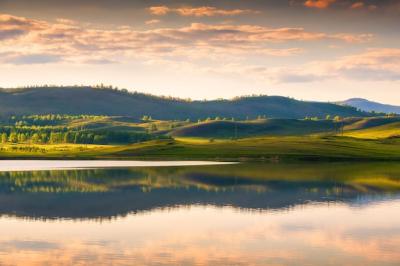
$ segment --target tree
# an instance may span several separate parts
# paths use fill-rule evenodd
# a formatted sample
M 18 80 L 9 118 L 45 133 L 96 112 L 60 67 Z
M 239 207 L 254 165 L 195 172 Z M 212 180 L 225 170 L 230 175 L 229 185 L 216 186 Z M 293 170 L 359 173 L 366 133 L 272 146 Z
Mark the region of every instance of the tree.
M 18 136 L 16 132 L 11 132 L 10 136 L 9 137 L 9 142 L 13 143 L 17 143 L 18 141 Z
M 31 142 L 36 144 L 39 143 L 40 143 L 40 138 L 39 134 L 35 133 L 34 133 L 31 138 Z
M 105 136 L 101 135 L 95 135 L 93 139 L 93 143 L 96 144 L 106 144 L 107 142 L 107 138 Z
M 47 143 L 49 139 L 48 133 L 41 133 L 40 136 L 40 141 L 43 143 Z
M 63 141 L 62 134 L 63 133 L 57 132 L 52 132 L 51 131 L 50 136 L 49 142 L 52 144 L 61 143 Z
M 157 125 L 153 123 L 152 123 L 149 130 L 150 132 L 154 132 L 158 130 Z
M 70 143 L 70 139 L 71 137 L 69 132 L 66 132 L 64 135 L 63 142 L 66 143 Z
M 76 144 L 80 142 L 80 133 L 75 133 L 73 144 L 74 142 Z
M 19 133 L 18 136 L 18 143 L 22 143 L 26 142 L 27 138 L 28 137 L 24 134 L 26 133 Z
M 1 136 L 1 143 L 3 143 L 3 144 L 7 143 L 8 139 L 7 133 L 2 133 Z

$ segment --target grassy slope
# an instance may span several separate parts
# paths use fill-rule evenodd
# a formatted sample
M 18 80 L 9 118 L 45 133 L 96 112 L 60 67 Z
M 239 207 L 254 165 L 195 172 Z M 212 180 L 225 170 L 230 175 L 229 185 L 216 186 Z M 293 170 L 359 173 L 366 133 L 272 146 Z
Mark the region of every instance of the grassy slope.
M 400 122 L 400 117 L 373 117 L 369 118 L 354 118 L 346 119 L 345 122 L 345 128 L 343 128 L 347 131 L 352 130 L 360 130 L 374 127 L 381 126 L 397 122 Z
M 235 141 L 223 141 L 212 143 L 201 143 L 189 141 L 160 141 L 138 145 L 134 145 L 118 150 L 114 150 L 108 155 L 141 158 L 159 158 L 188 159 L 215 159 L 252 160 L 285 159 L 344 160 L 352 159 L 367 160 L 371 159 L 382 160 L 400 160 L 400 144 L 397 140 L 387 141 L 372 141 L 341 137 L 322 138 L 318 137 L 266 137 L 264 138 L 252 138 Z
M 171 136 L 177 137 L 213 138 L 222 139 L 238 137 L 241 138 L 245 137 L 264 136 L 296 136 L 320 133 L 331 133 L 335 131 L 336 126 L 334 122 L 326 120 L 317 121 L 288 119 L 266 119 L 258 120 L 245 122 L 217 121 L 205 122 L 198 124 L 194 124 L 179 128 L 171 132 Z
M 11 152 L 1 152 L 0 158 L 60 158 L 83 159 L 151 159 L 174 160 L 194 160 L 198 159 L 207 160 L 400 160 L 400 140 L 365 140 L 343 137 L 331 137 L 327 138 L 313 137 L 265 137 L 263 138 L 252 138 L 235 141 L 217 141 L 212 143 L 191 141 L 191 139 L 171 140 L 159 140 L 123 146 L 77 145 L 55 145 L 46 152 L 38 151 L 30 151 L 21 149 L 22 145 L 15 145 L 20 147 Z
M 334 122 L 330 120 L 321 120 L 317 121 L 307 120 L 281 119 L 268 119 L 266 120 L 258 120 L 245 122 L 217 121 L 205 122 L 197 124 L 191 124 L 184 127 L 177 128 L 170 133 L 173 137 L 182 138 L 195 138 L 199 139 L 204 138 L 209 139 L 213 138 L 218 139 L 227 139 L 234 138 L 237 131 L 237 137 L 241 138 L 261 136 L 295 136 L 318 135 L 333 135 L 337 134 L 342 122 Z M 344 136 L 359 138 L 371 139 L 386 138 L 400 135 L 400 117 L 389 118 L 383 117 L 376 117 L 374 118 L 350 118 L 343 121 L 344 129 Z
M 364 129 L 354 130 L 350 130 L 346 132 L 345 133 L 346 136 L 355 137 L 353 138 L 372 139 L 381 139 L 393 137 L 398 136 L 400 136 L 400 122 L 391 122 L 393 123 L 384 124 L 372 127 L 369 127 Z
M 400 160 L 400 139 L 372 139 L 399 134 L 400 123 L 398 118 L 392 119 L 355 119 L 351 122 L 347 121 L 345 135 L 353 137 L 340 137 L 317 135 L 312 136 L 308 134 L 331 132 L 337 126 L 331 121 L 277 120 L 273 119 L 244 122 L 217 121 L 206 123 L 189 125 L 181 121 L 182 126 L 171 131 L 176 140 L 166 140 L 152 141 L 124 146 L 98 145 L 76 145 L 68 144 L 52 145 L 6 144 L 0 145 L 0 158 L 56 158 L 89 159 L 99 158 L 108 159 L 156 159 L 187 160 L 194 159 L 217 160 L 274 160 L 278 159 L 361 160 Z M 150 124 L 119 117 L 109 117 L 91 121 L 86 120 L 72 121 L 68 126 L 75 128 L 144 131 Z M 166 121 L 156 121 L 159 129 L 168 131 Z M 239 140 L 230 140 L 237 125 Z M 210 142 L 208 138 L 217 138 L 215 142 Z

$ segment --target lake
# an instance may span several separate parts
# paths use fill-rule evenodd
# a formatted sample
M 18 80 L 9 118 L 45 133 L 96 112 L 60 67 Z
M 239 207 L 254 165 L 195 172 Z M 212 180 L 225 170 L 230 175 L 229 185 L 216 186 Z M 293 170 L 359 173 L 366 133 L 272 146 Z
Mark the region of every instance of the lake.
M 210 165 L 203 162 L 193 163 L 189 165 L 161 163 L 129 164 L 114 165 L 109 162 L 38 162 L 10 162 L 2 161 L 0 167 L 0 265 L 364 265 L 400 265 L 400 165 L 395 163 L 253 163 Z

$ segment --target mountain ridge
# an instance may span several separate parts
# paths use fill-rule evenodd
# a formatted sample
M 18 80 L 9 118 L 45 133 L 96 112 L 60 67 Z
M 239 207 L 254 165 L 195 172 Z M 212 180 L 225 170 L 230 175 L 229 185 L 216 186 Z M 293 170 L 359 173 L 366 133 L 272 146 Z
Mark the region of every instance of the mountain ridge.
M 156 119 L 189 119 L 193 120 L 219 116 L 229 118 L 233 117 L 239 119 L 254 118 L 261 115 L 265 115 L 270 118 L 303 118 L 307 116 L 324 118 L 326 115 L 347 117 L 356 116 L 371 116 L 367 113 L 359 111 L 353 107 L 339 105 L 331 103 L 302 101 L 280 96 L 252 96 L 238 97 L 231 100 L 190 101 L 177 98 L 157 96 L 108 88 L 82 87 L 34 87 L 19 89 L 0 89 L 0 114 L 7 115 L 48 114 L 84 114 L 117 116 L 118 115 L 127 115 L 135 117 L 141 117 L 145 115 L 151 116 Z
M 363 98 L 351 98 L 344 101 L 338 102 L 339 104 L 351 106 L 366 112 L 371 112 L 373 111 L 383 113 L 393 113 L 400 114 L 400 106 L 385 104 L 373 101 L 368 100 Z

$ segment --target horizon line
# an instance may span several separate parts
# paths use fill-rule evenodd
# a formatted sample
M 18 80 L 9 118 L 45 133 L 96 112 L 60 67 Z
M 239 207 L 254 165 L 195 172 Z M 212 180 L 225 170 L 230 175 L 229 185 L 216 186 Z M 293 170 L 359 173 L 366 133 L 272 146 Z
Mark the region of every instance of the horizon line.
M 26 86 L 4 87 L 0 86 L 0 90 L 12 90 L 35 89 L 35 88 L 39 89 L 64 88 L 89 88 L 102 90 L 106 89 L 120 92 L 124 92 L 128 94 L 140 94 L 155 97 L 166 99 L 170 99 L 184 101 L 199 101 L 203 102 L 212 101 L 232 101 L 244 98 L 265 97 L 280 97 L 292 99 L 305 102 L 316 102 L 337 104 L 343 102 L 354 99 L 359 99 L 377 103 L 381 104 L 385 104 L 383 103 L 369 100 L 369 99 L 358 97 L 354 97 L 348 98 L 344 100 L 328 101 L 318 100 L 309 100 L 296 98 L 292 96 L 279 95 L 257 94 L 245 94 L 236 96 L 229 98 L 223 98 L 223 97 L 208 99 L 195 99 L 190 97 L 186 98 L 178 96 L 167 95 L 150 93 L 134 89 L 129 89 L 111 85 L 106 85 L 102 84 L 90 85 L 82 85 L 84 84 L 76 85 L 57 85 L 53 84 L 33 85 Z M 384 105 L 389 105 L 396 106 L 391 104 L 386 104 Z

